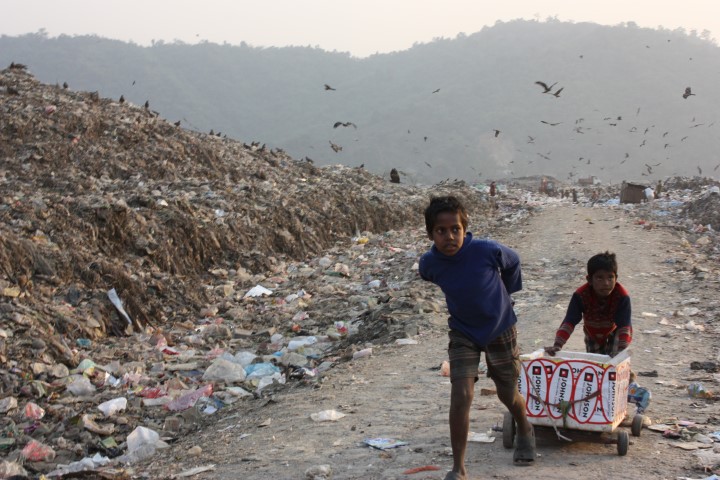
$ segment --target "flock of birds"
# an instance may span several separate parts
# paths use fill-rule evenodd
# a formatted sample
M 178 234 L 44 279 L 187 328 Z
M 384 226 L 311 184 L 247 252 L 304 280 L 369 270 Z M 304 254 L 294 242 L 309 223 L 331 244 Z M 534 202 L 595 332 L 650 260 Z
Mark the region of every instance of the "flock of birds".
M 559 99 L 565 87 L 561 86 L 556 88 L 558 81 L 551 84 L 538 80 L 533 83 L 542 88 L 541 94 L 546 94 Z M 586 134 L 592 127 L 583 126 L 584 118 L 577 118 L 573 130 L 576 134 Z M 622 115 L 603 117 L 603 121 L 607 121 L 609 126 L 616 127 L 623 119 Z M 653 169 L 663 164 L 659 162 L 654 164 L 644 163 L 645 169 L 641 172 L 641 176 L 649 176 L 654 173 Z M 357 130 L 357 125 L 351 122 L 336 121 L 333 126 L 334 129 L 341 127 L 352 127 Z M 695 96 L 690 87 L 686 87 L 681 97 L 686 100 L 691 96 Z M 343 147 L 329 140 L 330 148 L 336 153 L 342 151 Z M 540 119 L 540 123 L 553 127 L 563 124 L 563 122 L 554 122 Z M 546 153 L 537 152 L 538 156 L 545 160 L 552 160 L 551 151 Z M 577 166 L 572 166 L 567 178 L 571 180 L 579 175 L 575 170 Z M 591 165 L 591 159 L 582 156 L 577 159 L 587 165 Z M 527 135 L 527 144 L 535 144 L 536 136 Z M 493 137 L 498 138 L 502 132 L 500 129 L 492 129 Z M 324 90 L 329 91 L 337 91 L 334 87 L 324 83 Z M 623 165 L 630 157 L 630 153 L 625 152 L 624 159 L 618 164 Z M 647 134 L 654 125 L 644 128 L 643 136 Z M 632 133 L 638 132 L 638 128 L 634 126 L 627 130 Z M 638 147 L 645 147 L 647 140 L 643 139 Z M 700 127 L 703 123 L 694 123 L 690 128 Z M 671 143 L 665 143 L 663 149 L 671 148 Z M 439 87 L 430 93 L 435 94 L 441 92 Z M 423 161 L 428 168 L 433 168 L 429 162 Z M 702 168 L 697 166 L 698 173 L 702 176 Z M 662 134 L 662 138 L 666 137 L 670 132 L 666 131 Z M 685 141 L 689 136 L 683 136 L 680 141 Z M 637 108 L 636 116 L 640 114 L 640 108 Z M 428 137 L 424 135 L 423 140 L 427 141 Z M 599 170 L 604 170 L 605 166 L 601 166 Z M 720 163 L 713 170 L 720 168 Z M 527 164 L 534 163 L 530 159 Z M 713 122 L 707 126 L 713 126 Z M 515 162 L 511 159 L 510 164 Z M 310 160 L 307 156 L 305 160 Z

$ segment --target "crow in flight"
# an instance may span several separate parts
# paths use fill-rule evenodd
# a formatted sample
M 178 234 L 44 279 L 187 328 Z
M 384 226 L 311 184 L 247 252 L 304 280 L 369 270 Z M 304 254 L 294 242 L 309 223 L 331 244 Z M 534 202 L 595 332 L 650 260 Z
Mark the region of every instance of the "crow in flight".
M 351 122 L 341 122 L 337 121 L 333 126 L 333 128 L 337 128 L 340 126 L 346 127 L 351 126 L 355 128 L 357 128 L 355 124 Z
M 536 81 L 535 84 L 539 85 L 545 90 L 541 93 L 550 93 L 552 89 L 557 83 L 558 82 L 556 82 L 549 86 L 545 83 L 541 81 Z
M 440 88 L 437 89 L 431 92 L 431 93 L 435 94 L 433 93 L 438 93 L 440 90 Z
M 335 91 L 336 89 L 327 84 L 324 84 L 324 88 L 326 91 L 329 90 Z
M 534 137 L 528 135 L 528 139 L 529 139 L 527 143 L 534 143 Z
M 690 96 L 696 95 L 692 93 L 691 92 L 691 87 L 686 87 L 684 94 L 682 95 L 684 99 L 686 99 Z
M 559 98 L 561 91 L 565 88 L 563 87 L 562 87 L 555 92 L 551 94 L 557 98 Z
M 500 130 L 496 129 L 492 130 L 495 132 L 494 135 L 495 138 L 497 138 L 501 132 Z
M 333 151 L 337 153 L 337 152 L 342 151 L 343 147 L 335 144 L 333 142 L 329 141 L 331 147 Z
M 552 126 L 556 126 L 562 123 L 563 122 L 552 123 L 542 120 L 541 119 L 541 123 L 546 124 Z

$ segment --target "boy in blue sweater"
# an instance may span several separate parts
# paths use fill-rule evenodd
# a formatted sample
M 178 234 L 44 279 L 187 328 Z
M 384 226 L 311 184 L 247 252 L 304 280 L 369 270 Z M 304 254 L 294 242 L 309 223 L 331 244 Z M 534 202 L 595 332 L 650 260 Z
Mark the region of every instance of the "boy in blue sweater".
M 517 343 L 516 321 L 511 294 L 522 289 L 520 262 L 517 252 L 495 241 L 476 239 L 467 231 L 468 217 L 466 209 L 455 196 L 433 198 L 425 211 L 426 230 L 434 246 L 420 258 L 419 269 L 420 277 L 439 286 L 445 295 L 449 313 L 449 342 L 448 351 L 450 363 L 451 393 L 449 420 L 453 459 L 453 469 L 445 478 L 449 480 L 464 480 L 466 476 L 464 459 L 469 429 L 469 416 L 481 354 L 484 350 L 489 377 L 495 382 L 498 397 L 513 416 L 517 427 L 513 460 L 516 465 L 531 465 L 535 458 L 535 440 L 532 427 L 526 417 L 524 400 L 518 390 L 518 379 L 521 368 Z

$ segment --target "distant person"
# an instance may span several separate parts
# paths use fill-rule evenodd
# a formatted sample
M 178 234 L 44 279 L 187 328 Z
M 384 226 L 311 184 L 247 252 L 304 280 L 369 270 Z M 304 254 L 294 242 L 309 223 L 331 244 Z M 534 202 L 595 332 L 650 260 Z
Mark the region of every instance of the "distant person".
M 587 352 L 613 356 L 630 346 L 632 341 L 631 306 L 630 297 L 627 291 L 617 280 L 617 263 L 615 254 L 607 251 L 593 256 L 587 263 L 586 283 L 577 289 L 572 296 L 564 319 L 556 332 L 553 347 L 545 347 L 545 351 L 552 356 L 562 349 L 578 324 L 582 321 Z
M 651 187 L 647 187 L 644 191 L 645 199 L 646 202 L 648 202 L 652 201 L 655 197 L 655 195 L 653 190 Z
M 660 180 L 658 180 L 654 193 L 654 198 L 660 198 L 662 194 L 662 188 L 663 190 L 662 181 Z
M 434 245 L 420 258 L 419 271 L 421 278 L 439 286 L 445 294 L 449 314 L 448 325 L 450 329 L 448 351 L 450 366 L 451 390 L 449 421 L 453 460 L 453 470 L 446 475 L 445 480 L 463 480 L 467 478 L 464 459 L 468 438 L 470 413 L 481 355 L 484 351 L 489 376 L 495 383 L 498 397 L 512 415 L 517 425 L 513 461 L 515 465 L 531 465 L 535 459 L 535 438 L 533 429 L 526 416 L 525 402 L 518 390 L 518 380 L 521 368 L 516 327 L 517 320 L 510 295 L 522 289 L 520 259 L 515 251 L 495 241 L 475 238 L 467 231 L 468 217 L 466 209 L 455 196 L 433 198 L 425 211 L 426 232 Z
M 397 169 L 393 168 L 392 167 L 390 174 L 390 179 L 391 183 L 400 183 L 400 177 L 398 172 Z
M 496 183 L 493 181 L 492 183 L 491 181 L 489 193 L 491 197 L 494 197 L 496 194 Z
M 578 203 L 578 196 L 577 191 L 574 187 L 572 190 L 572 199 L 573 203 Z

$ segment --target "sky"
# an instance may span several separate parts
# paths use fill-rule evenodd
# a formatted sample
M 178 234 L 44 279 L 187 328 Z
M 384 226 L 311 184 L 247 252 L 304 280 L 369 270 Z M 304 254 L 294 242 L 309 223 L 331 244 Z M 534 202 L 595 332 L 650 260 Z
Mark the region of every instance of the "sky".
M 253 46 L 313 46 L 329 51 L 347 52 L 356 57 L 409 49 L 415 43 L 427 43 L 436 38 L 453 38 L 459 33 L 471 34 L 497 22 L 521 19 L 545 21 L 550 16 L 562 21 L 589 22 L 610 25 L 631 21 L 641 27 L 695 30 L 699 33 L 708 29 L 712 37 L 720 39 L 720 3 L 716 0 L 684 0 L 676 3 L 663 0 L 508 0 L 501 1 L 472 0 L 1 0 L 0 34 L 13 36 L 45 30 L 49 36 L 90 34 L 147 45 L 156 40 L 196 43 L 202 41 L 237 45 L 243 42 Z

